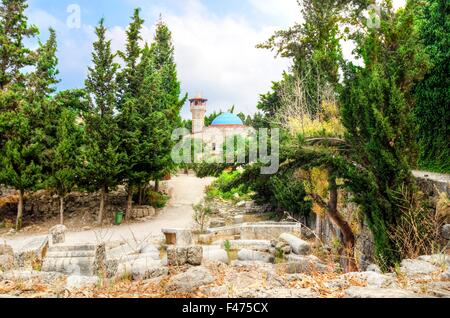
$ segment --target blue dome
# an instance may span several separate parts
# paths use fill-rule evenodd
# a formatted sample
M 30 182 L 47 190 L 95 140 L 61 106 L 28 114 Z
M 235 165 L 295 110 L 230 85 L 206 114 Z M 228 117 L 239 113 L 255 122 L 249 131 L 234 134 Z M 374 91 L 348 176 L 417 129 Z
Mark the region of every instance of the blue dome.
M 241 119 L 237 116 L 231 113 L 224 113 L 216 118 L 212 123 L 211 125 L 213 126 L 224 125 L 239 125 L 243 126 L 244 125 Z

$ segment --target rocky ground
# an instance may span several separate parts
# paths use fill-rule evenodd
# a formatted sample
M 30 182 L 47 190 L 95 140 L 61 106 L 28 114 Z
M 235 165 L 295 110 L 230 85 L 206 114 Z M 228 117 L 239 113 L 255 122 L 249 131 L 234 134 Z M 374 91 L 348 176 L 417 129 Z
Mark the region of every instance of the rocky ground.
M 389 273 L 382 273 L 376 265 L 370 265 L 365 272 L 343 273 L 335 255 L 328 249 L 318 246 L 310 230 L 305 230 L 298 224 L 274 222 L 266 222 L 268 215 L 264 209 L 249 201 L 240 201 L 236 197 L 234 203 L 215 201 L 213 205 L 214 214 L 210 220 L 208 234 L 196 235 L 192 230 L 192 209 L 184 217 L 190 219 L 188 228 L 162 228 L 166 221 L 143 223 L 142 233 L 147 233 L 149 227 L 160 232 L 160 238 L 152 240 L 140 239 L 133 236 L 134 240 L 121 240 L 121 234 L 105 243 L 92 240 L 73 240 L 79 238 L 61 228 L 53 228 L 49 236 L 36 237 L 18 248 L 0 244 L 0 297 L 61 298 L 88 298 L 161 298 L 166 297 L 191 298 L 385 298 L 450 297 L 450 254 L 429 255 L 404 261 Z M 173 213 L 179 217 L 192 198 L 181 193 L 173 195 L 177 198 Z M 254 233 L 247 229 L 257 223 Z M 242 237 L 250 233 L 256 237 Z

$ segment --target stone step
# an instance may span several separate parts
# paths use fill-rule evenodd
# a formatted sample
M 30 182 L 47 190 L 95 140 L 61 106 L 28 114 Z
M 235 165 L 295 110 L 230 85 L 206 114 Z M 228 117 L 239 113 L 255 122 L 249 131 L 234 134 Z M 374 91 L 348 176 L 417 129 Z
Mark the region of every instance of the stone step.
M 70 258 L 75 257 L 73 258 L 84 257 L 95 257 L 95 251 L 86 251 L 80 250 L 82 251 L 51 251 L 47 253 L 47 258 Z
M 43 263 L 42 270 L 44 272 L 57 272 L 65 274 L 72 275 L 93 276 L 95 273 L 95 257 L 71 257 L 69 258 L 46 258 Z
M 54 245 L 49 248 L 48 252 L 63 252 L 82 251 L 95 251 L 97 246 L 98 245 L 92 244 L 57 244 L 59 245 Z

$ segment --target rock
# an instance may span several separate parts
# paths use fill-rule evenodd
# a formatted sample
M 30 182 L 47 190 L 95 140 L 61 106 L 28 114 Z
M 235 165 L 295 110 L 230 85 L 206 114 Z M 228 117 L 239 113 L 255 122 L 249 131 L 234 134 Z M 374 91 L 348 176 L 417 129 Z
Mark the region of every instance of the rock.
M 203 248 L 203 259 L 204 261 L 217 262 L 227 264 L 231 263 L 230 262 L 228 255 L 228 253 L 224 250 L 219 248 L 215 249 L 207 249 Z
M 60 273 L 51 272 L 51 273 L 37 271 L 21 270 L 14 270 L 10 271 L 0 274 L 0 281 L 5 280 L 17 282 L 31 281 L 31 280 L 47 284 L 53 284 L 59 280 L 65 279 L 66 276 Z
M 202 234 L 198 236 L 198 244 L 203 244 L 207 245 L 211 244 L 211 243 L 213 239 L 213 235 L 209 234 Z
M 367 267 L 366 271 L 369 272 L 383 273 L 382 272 L 380 268 L 377 264 L 371 264 Z
M 292 299 L 313 298 L 317 298 L 321 296 L 309 288 L 296 289 L 288 288 L 273 288 L 269 289 L 249 289 L 240 291 L 232 297 L 239 298 L 246 298 L 269 299 L 271 298 L 276 299 Z
M 67 277 L 66 286 L 67 289 L 72 290 L 91 288 L 95 287 L 99 282 L 99 278 L 96 276 L 84 276 L 72 275 Z
M 270 246 L 270 242 L 267 240 L 228 240 L 231 249 L 233 250 L 244 249 L 248 249 L 266 252 L 269 251 Z M 213 243 L 213 245 L 219 245 L 223 248 L 225 248 L 225 245 L 227 241 L 223 240 L 221 240 Z
M 426 288 L 427 294 L 435 297 L 444 298 L 450 298 L 450 282 L 449 282 L 443 281 L 445 282 L 432 282 L 428 284 Z
M 47 252 L 49 245 L 49 241 L 47 236 L 43 237 L 35 238 L 25 244 L 20 250 L 15 253 L 15 261 L 19 267 L 24 267 L 36 269 L 41 269 L 43 260 Z
M 186 264 L 187 262 L 187 248 L 183 247 L 168 247 L 167 250 L 167 255 L 168 265 L 171 266 L 181 266 Z
M 146 243 L 147 244 L 143 244 L 140 249 L 140 253 L 144 254 L 148 254 L 159 253 L 159 251 L 157 247 L 152 244 Z
M 400 289 L 392 288 L 363 287 L 352 286 L 345 291 L 346 298 L 419 298 L 419 295 L 412 292 Z
M 311 249 L 310 244 L 307 242 L 291 234 L 285 233 L 284 233 L 280 235 L 279 239 L 286 242 L 287 243 L 291 246 L 293 252 L 298 255 L 306 255 L 310 253 Z
M 447 240 L 450 240 L 450 224 L 445 224 L 442 228 L 442 229 L 441 233 L 443 238 Z
M 67 229 L 64 225 L 60 224 L 51 228 L 49 232 L 51 236 L 52 240 L 52 244 L 60 244 L 65 242 L 65 234 Z
M 450 267 L 448 270 L 441 274 L 440 279 L 444 281 L 450 281 Z
M 302 226 L 301 230 L 301 234 L 302 238 L 308 239 L 308 240 L 316 238 L 314 231 L 313 231 L 307 227 L 306 226 Z
M 200 246 L 191 246 L 193 247 L 189 247 L 187 251 L 187 263 L 191 264 L 192 265 L 197 266 L 201 265 L 203 256 L 203 248 Z
M 130 277 L 134 280 L 141 280 L 150 279 L 163 276 L 168 274 L 168 268 L 161 265 L 161 261 L 158 261 L 142 258 L 139 259 L 119 264 L 118 269 L 116 274 L 116 278 Z
M 439 268 L 425 261 L 419 260 L 404 259 L 401 263 L 400 271 L 406 275 L 408 276 L 425 275 L 431 274 L 436 272 L 439 271 Z
M 236 215 L 237 216 L 234 216 L 233 220 L 235 225 L 244 223 L 244 216 L 242 215 Z
M 204 267 L 194 267 L 185 272 L 172 277 L 168 283 L 167 288 L 170 291 L 182 292 L 187 293 L 192 292 L 196 289 L 202 286 L 210 284 L 214 282 L 214 278 L 210 271 Z
M 241 208 L 245 207 L 246 205 L 246 201 L 241 201 L 237 203 L 236 206 L 236 207 Z
M 11 246 L 4 244 L 0 246 L 0 271 L 8 271 L 14 268 L 14 252 Z
M 433 255 L 426 255 L 418 257 L 418 260 L 425 261 L 437 266 L 450 266 L 450 255 L 442 254 L 435 254 Z
M 1 246 L 0 244 L 0 255 L 7 255 L 14 256 L 14 252 L 12 247 L 6 244 L 2 244 Z
M 281 252 L 285 255 L 287 255 L 291 253 L 292 252 L 292 248 L 289 246 L 283 246 L 285 247 L 281 248 Z
M 300 273 L 309 274 L 319 272 L 317 273 L 322 273 L 327 270 L 327 266 L 321 263 L 319 259 L 312 255 L 307 256 L 289 255 L 288 262 L 287 273 L 292 274 Z
M 355 281 L 355 280 L 359 281 L 363 283 L 367 283 L 367 285 L 371 287 L 382 288 L 397 288 L 399 287 L 396 280 L 395 276 L 386 275 L 370 271 L 366 272 L 359 272 L 345 273 L 342 277 L 348 281 L 350 280 Z
M 202 260 L 203 256 L 203 250 L 201 246 L 191 246 L 187 247 L 167 247 L 167 261 L 169 266 L 181 266 L 186 264 L 190 264 L 196 266 L 201 265 Z
M 210 228 L 217 228 L 226 226 L 226 224 L 225 220 L 221 219 L 212 219 L 210 222 Z
M 250 250 L 247 249 L 243 249 L 238 252 L 238 259 L 241 261 L 258 261 L 268 263 L 273 263 L 274 259 L 273 255 L 267 253 Z
M 10 255 L 0 255 L 0 271 L 8 271 L 14 268 L 14 257 Z

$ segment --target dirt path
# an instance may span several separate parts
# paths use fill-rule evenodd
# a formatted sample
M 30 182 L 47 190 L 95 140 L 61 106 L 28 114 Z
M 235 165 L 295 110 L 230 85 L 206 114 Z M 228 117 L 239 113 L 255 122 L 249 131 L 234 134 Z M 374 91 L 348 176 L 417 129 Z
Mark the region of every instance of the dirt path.
M 126 241 L 131 242 L 136 241 L 151 240 L 161 236 L 161 228 L 185 228 L 193 226 L 193 212 L 192 205 L 201 201 L 204 195 L 204 188 L 211 183 L 213 179 L 211 178 L 200 179 L 192 175 L 180 175 L 167 182 L 167 186 L 172 189 L 172 197 L 166 208 L 160 210 L 157 217 L 149 221 L 127 225 L 98 228 L 86 231 L 66 233 L 66 243 L 77 243 L 105 241 Z M 0 238 L 0 244 L 4 241 L 15 249 L 19 248 L 31 240 L 42 235 L 19 235 L 13 238 Z

